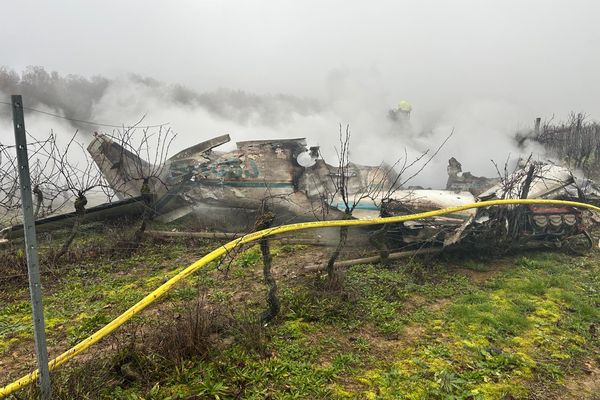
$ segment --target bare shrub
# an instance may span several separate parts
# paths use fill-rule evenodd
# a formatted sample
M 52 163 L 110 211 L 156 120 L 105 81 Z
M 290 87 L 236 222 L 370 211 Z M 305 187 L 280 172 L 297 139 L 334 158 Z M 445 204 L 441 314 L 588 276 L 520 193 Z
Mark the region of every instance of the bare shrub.
M 0 285 L 12 281 L 27 282 L 27 270 L 26 257 L 24 249 L 20 247 L 12 247 L 0 252 L 0 269 L 2 272 L 0 276 Z
M 159 354 L 171 361 L 176 362 L 192 358 L 207 358 L 218 337 L 232 323 L 231 318 L 222 306 L 208 304 L 205 294 L 200 294 L 196 300 L 194 305 L 182 313 L 169 314 L 165 313 L 163 319 L 149 331 L 142 334 L 142 346 L 145 352 Z

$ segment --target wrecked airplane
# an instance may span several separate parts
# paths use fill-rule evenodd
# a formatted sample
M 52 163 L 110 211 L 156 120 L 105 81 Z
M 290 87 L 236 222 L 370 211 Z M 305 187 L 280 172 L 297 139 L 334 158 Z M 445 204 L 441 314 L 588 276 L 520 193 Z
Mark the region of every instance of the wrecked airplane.
M 245 231 L 251 228 L 256 218 L 256 213 L 266 198 L 274 209 L 277 223 L 299 222 L 320 219 L 343 219 L 343 200 L 336 189 L 335 181 L 338 168 L 325 163 L 319 156 L 319 147 L 307 148 L 305 139 L 265 140 L 237 142 L 235 151 L 219 151 L 214 149 L 230 141 L 228 134 L 201 143 L 182 151 L 168 159 L 156 175 L 148 180 L 155 199 L 153 207 L 160 221 L 171 222 L 193 213 L 197 216 L 205 227 L 228 231 Z M 140 196 L 144 172 L 153 167 L 106 136 L 98 134 L 87 149 L 110 184 L 121 198 Z M 353 214 L 357 218 L 379 217 L 381 200 L 394 184 L 384 168 L 365 166 L 350 163 L 344 170 L 350 199 L 361 197 L 356 203 Z
M 407 223 L 403 226 L 402 235 L 405 242 L 421 243 L 432 242 L 445 246 L 468 242 L 477 242 L 513 244 L 517 243 L 521 244 L 532 241 L 544 242 L 558 247 L 563 246 L 575 253 L 585 252 L 593 246 L 593 240 L 588 231 L 593 224 L 599 222 L 597 214 L 587 210 L 582 211 L 569 207 L 522 205 L 521 206 L 491 207 L 469 210 L 469 216 L 462 221 L 446 219 L 443 224 L 428 221 Z M 600 190 L 592 181 L 575 177 L 567 168 L 551 164 L 538 162 L 527 162 L 522 164 L 512 173 L 502 178 L 492 179 L 463 174 L 460 188 L 476 194 L 472 197 L 473 202 L 503 199 L 545 199 L 570 200 L 597 203 L 600 198 Z M 449 162 L 448 171 L 449 175 L 448 186 L 454 185 L 461 165 L 453 157 Z M 391 201 L 386 211 L 388 215 L 401 215 L 406 212 Z M 493 185 L 482 191 L 483 182 L 497 182 Z
M 223 135 L 188 148 L 168 159 L 149 183 L 154 197 L 153 208 L 159 221 L 172 222 L 194 213 L 206 228 L 235 232 L 248 231 L 253 225 L 263 201 L 268 200 L 275 213 L 277 224 L 324 219 L 341 219 L 346 205 L 334 186 L 339 169 L 326 163 L 319 155 L 318 147 L 307 148 L 305 139 L 263 140 L 237 142 L 235 151 L 219 151 L 215 149 L 231 140 L 228 135 Z M 345 170 L 349 199 L 358 199 L 353 210 L 353 218 L 366 218 L 406 214 L 463 205 L 491 199 L 531 198 L 600 200 L 600 191 L 591 181 L 576 179 L 567 168 L 545 163 L 524 163 L 512 174 L 503 178 L 478 177 L 463 172 L 459 162 L 453 158 L 449 160 L 447 190 L 418 190 L 396 189 L 390 175 L 385 168 L 365 166 L 350 163 Z M 530 239 L 558 242 L 576 236 L 584 237 L 585 247 L 591 246 L 591 238 L 587 232 L 590 215 L 570 208 L 522 206 L 517 207 L 474 209 L 426 220 L 405 222 L 393 229 L 405 245 L 417 243 L 447 246 L 481 237 L 486 233 L 514 241 Z M 153 167 L 104 135 L 97 135 L 87 149 L 104 175 L 121 198 L 141 196 L 143 172 Z
M 87 150 L 120 201 L 88 209 L 86 220 L 91 221 L 119 213 L 139 215 L 144 207 L 150 206 L 155 219 L 167 223 L 192 215 L 201 227 L 222 232 L 247 232 L 253 229 L 262 205 L 267 201 L 277 224 L 296 222 L 346 218 L 344 212 L 348 201 L 352 209 L 352 217 L 364 219 L 408 214 L 464 205 L 485 200 L 527 198 L 564 199 L 600 203 L 600 189 L 590 180 L 576 178 L 568 169 L 548 163 L 528 162 L 519 165 L 513 173 L 501 178 L 478 177 L 463 171 L 461 165 L 454 157 L 449 160 L 447 190 L 404 189 L 396 187 L 395 173 L 392 168 L 384 166 L 366 166 L 350 163 L 343 169 L 327 164 L 320 156 L 318 147 L 307 147 L 305 139 L 261 140 L 237 142 L 234 150 L 222 151 L 217 149 L 230 141 L 229 135 L 218 136 L 179 152 L 158 166 L 148 162 L 107 135 L 96 134 Z M 442 216 L 397 224 L 389 229 L 389 238 L 405 246 L 447 246 L 481 240 L 490 241 L 523 242 L 538 240 L 560 244 L 576 236 L 586 249 L 592 246 L 592 240 L 588 233 L 589 226 L 596 222 L 594 214 L 564 207 L 510 206 L 473 209 Z M 35 223 L 54 227 L 68 219 L 68 215 L 51 217 Z M 347 190 L 346 202 L 336 186 L 342 172 Z M 20 229 L 12 226 L 11 231 Z

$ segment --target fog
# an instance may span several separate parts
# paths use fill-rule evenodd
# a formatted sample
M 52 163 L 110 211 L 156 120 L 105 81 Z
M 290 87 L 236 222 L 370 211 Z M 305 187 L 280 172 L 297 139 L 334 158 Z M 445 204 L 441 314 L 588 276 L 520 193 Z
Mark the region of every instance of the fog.
M 596 22 L 600 4 L 594 1 L 393 1 L 372 3 L 341 1 L 255 1 L 251 2 L 141 1 L 91 3 L 72 1 L 3 3 L 0 19 L 0 65 L 4 66 L 0 89 L 0 101 L 8 101 L 13 90 L 21 90 L 26 105 L 69 117 L 113 124 L 131 124 L 145 114 L 144 124 L 167 123 L 178 134 L 172 152 L 217 135 L 229 133 L 234 141 L 249 139 L 307 137 L 310 144 L 321 145 L 326 158 L 334 162 L 338 126 L 349 124 L 352 133 L 351 160 L 364 163 L 392 162 L 407 149 L 410 157 L 438 146 L 451 131 L 455 133 L 431 165 L 413 183 L 428 186 L 444 186 L 446 160 L 452 155 L 476 175 L 494 175 L 493 159 L 503 162 L 509 154 L 519 156 L 511 138 L 517 130 L 529 130 L 535 117 L 564 119 L 570 111 L 584 111 L 592 118 L 600 117 L 600 54 L 600 29 Z M 26 125 L 31 133 L 41 136 L 51 130 L 67 136 L 79 128 L 83 141 L 96 128 L 28 112 Z M 387 111 L 401 100 L 409 100 L 413 107 L 410 127 L 400 128 L 387 119 Z M 51 79 L 27 86 L 21 83 L 31 65 L 43 67 Z M 0 109 L 0 142 L 12 142 L 10 115 Z

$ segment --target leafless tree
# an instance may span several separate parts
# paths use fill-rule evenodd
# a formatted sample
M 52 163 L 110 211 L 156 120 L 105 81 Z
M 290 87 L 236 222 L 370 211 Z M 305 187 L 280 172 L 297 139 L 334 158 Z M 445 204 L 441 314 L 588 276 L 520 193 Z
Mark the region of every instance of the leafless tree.
M 336 173 L 332 178 L 334 191 L 329 195 L 333 201 L 339 194 L 343 203 L 344 210 L 343 211 L 344 219 L 351 218 L 352 213 L 362 198 L 355 198 L 353 202 L 350 198 L 349 185 L 349 173 L 350 163 L 349 159 L 350 155 L 350 138 L 351 138 L 349 125 L 346 126 L 345 131 L 342 130 L 342 126 L 340 123 L 339 130 L 339 142 L 340 148 L 336 150 L 338 160 Z M 338 258 L 348 238 L 348 227 L 344 226 L 340 227 L 338 243 L 329 258 L 326 266 L 326 270 L 328 277 L 328 283 L 331 288 L 339 287 L 341 283 L 339 273 L 335 267 L 335 262 Z
M 91 193 L 97 193 L 99 199 L 112 200 L 117 190 L 128 195 L 125 187 L 109 184 L 76 132 L 63 145 L 52 132 L 46 139 L 39 140 L 30 135 L 28 147 L 32 192 L 34 200 L 34 216 L 38 218 L 60 211 L 67 210 L 71 205 L 74 209 L 74 219 L 68 235 L 59 250 L 51 255 L 52 261 L 56 262 L 66 254 L 79 232 L 87 211 L 87 205 Z M 128 194 L 137 197 L 141 191 L 141 201 L 144 205 L 141 226 L 136 230 L 133 241 L 134 245 L 138 244 L 150 217 L 154 191 L 161 185 L 166 187 L 161 175 L 172 136 L 171 132 L 160 130 L 152 134 L 147 128 L 138 137 L 134 137 L 134 129 L 129 128 L 118 131 L 115 136 L 121 146 L 124 162 L 128 165 L 123 170 L 130 174 L 126 177 L 140 188 L 137 194 Z M 19 218 L 21 205 L 18 174 L 14 146 L 0 145 L 0 222 L 4 225 L 13 225 Z M 144 156 L 152 162 L 146 162 L 139 156 Z
M 391 165 L 382 162 L 379 166 L 368 169 L 368 173 L 361 176 L 356 172 L 357 168 L 350 162 L 350 141 L 351 137 L 349 125 L 343 130 L 340 124 L 339 133 L 339 149 L 336 148 L 337 159 L 337 165 L 331 175 L 331 184 L 325 187 L 322 196 L 330 205 L 339 199 L 338 208 L 343 207 L 343 218 L 351 218 L 354 211 L 361 202 L 367 201 L 380 208 L 382 216 L 390 216 L 394 203 L 399 203 L 403 200 L 397 198 L 396 193 L 422 172 L 425 168 L 437 155 L 453 134 L 453 130 L 434 151 L 427 150 L 419 154 L 411 160 L 406 151 Z M 327 262 L 326 269 L 330 284 L 334 286 L 339 285 L 339 277 L 335 269 L 335 264 L 348 238 L 348 227 L 341 227 L 337 245 Z M 370 241 L 380 252 L 383 262 L 387 261 L 389 250 L 386 241 L 389 225 L 385 225 L 370 234 Z
M 160 126 L 156 131 L 149 128 L 140 129 L 134 129 L 143 121 L 141 120 L 130 128 L 114 131 L 112 135 L 108 135 L 118 146 L 118 164 L 122 175 L 120 181 L 111 182 L 112 187 L 115 191 L 128 196 L 133 196 L 140 192 L 143 205 L 141 222 L 132 239 L 132 246 L 137 247 L 141 241 L 148 222 L 154 213 L 153 205 L 158 193 L 166 193 L 170 188 L 165 180 L 164 175 L 168 153 L 175 135 L 171 129 Z
M 51 133 L 46 139 L 38 140 L 31 136 L 28 145 L 28 152 L 31 184 L 35 201 L 34 216 L 39 217 L 51 212 L 55 195 L 52 191 L 50 183 L 56 178 L 57 171 L 48 155 L 53 145 L 54 137 Z M 11 225 L 17 222 L 20 214 L 21 202 L 17 164 L 14 146 L 0 144 L 0 224 L 5 225 Z
M 57 189 L 56 183 L 60 178 L 60 167 L 52 156 L 56 143 L 56 135 L 51 131 L 49 136 L 42 141 L 37 141 L 32 137 L 34 143 L 38 145 L 38 148 L 34 148 L 34 152 L 30 156 L 30 173 L 32 190 L 35 200 L 34 218 L 40 218 L 58 210 L 64 205 L 64 201 L 58 201 L 61 197 L 64 199 L 62 188 Z
M 554 123 L 553 118 L 544 122 L 540 128 L 526 135 L 517 134 L 515 138 L 521 145 L 527 140 L 532 140 L 541 144 L 548 150 L 565 163 L 572 168 L 581 169 L 587 173 L 594 173 L 597 168 L 600 164 L 600 123 L 593 121 L 589 121 L 587 114 L 581 113 L 571 113 L 565 122 Z
M 56 176 L 51 182 L 56 193 L 66 193 L 70 195 L 62 198 L 74 199 L 75 218 L 69 235 L 59 250 L 54 256 L 54 262 L 65 255 L 76 236 L 84 220 L 88 201 L 88 196 L 91 192 L 99 190 L 111 197 L 112 190 L 81 142 L 77 140 L 77 130 L 64 147 L 53 141 L 53 145 L 48 155 L 53 170 L 57 171 Z
M 0 207 L 2 214 L 3 223 L 7 223 L 10 218 L 11 213 L 20 206 L 19 184 L 16 163 L 16 158 L 14 154 L 14 146 L 10 146 L 0 145 Z
M 272 256 L 270 250 L 270 243 L 269 238 L 265 237 L 265 238 L 260 239 L 260 246 L 263 262 L 263 277 L 268 289 L 267 300 L 268 309 L 261 314 L 261 321 L 264 325 L 269 322 L 279 313 L 280 305 L 277 295 L 277 285 L 271 270 L 272 266 Z M 271 227 L 275 218 L 274 214 L 270 209 L 268 199 L 264 199 L 261 204 L 258 214 L 258 218 L 256 222 L 255 230 L 260 230 L 267 229 Z
M 367 178 L 363 181 L 359 180 L 355 187 L 351 187 L 350 181 L 353 171 L 353 166 L 350 160 L 350 142 L 351 136 L 349 124 L 344 130 L 340 123 L 339 130 L 339 149 L 336 147 L 337 161 L 336 170 L 330 175 L 331 179 L 331 190 L 324 193 L 323 197 L 325 197 L 330 204 L 340 197 L 343 208 L 343 219 L 350 219 L 357 206 L 365 199 L 375 199 L 381 190 L 384 183 L 387 169 L 383 164 L 373 169 L 371 179 Z M 329 258 L 326 265 L 326 270 L 328 277 L 328 283 L 331 288 L 339 287 L 341 283 L 339 273 L 335 267 L 335 263 L 347 241 L 349 228 L 345 227 L 340 227 L 338 243 Z

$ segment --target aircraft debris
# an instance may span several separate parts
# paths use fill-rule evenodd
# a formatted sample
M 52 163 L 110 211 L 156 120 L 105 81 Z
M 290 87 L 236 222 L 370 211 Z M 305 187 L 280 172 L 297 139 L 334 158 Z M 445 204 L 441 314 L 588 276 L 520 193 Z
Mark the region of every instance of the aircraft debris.
M 335 192 L 332 178 L 338 173 L 337 168 L 327 164 L 319 158 L 317 147 L 307 148 L 305 139 L 263 140 L 238 142 L 235 150 L 224 152 L 213 149 L 231 140 L 227 134 L 184 150 L 167 160 L 159 176 L 152 179 L 149 183 L 156 198 L 154 206 L 159 219 L 166 222 L 173 221 L 193 213 L 208 227 L 226 231 L 245 231 L 255 221 L 256 211 L 265 197 L 270 199 L 274 208 L 278 223 L 340 218 L 343 212 L 337 208 L 341 200 L 338 196 L 326 196 Z M 113 189 L 122 197 L 139 195 L 141 186 L 139 170 L 149 168 L 145 162 L 113 141 L 108 136 L 97 135 L 88 150 Z M 347 170 L 349 193 L 354 195 L 373 185 L 380 185 L 373 191 L 382 194 L 392 185 L 380 168 L 350 164 Z M 374 217 L 379 215 L 378 199 L 360 202 L 355 213 L 364 217 Z
M 156 197 L 155 210 L 162 221 L 173 221 L 193 213 L 207 227 L 223 231 L 244 231 L 256 220 L 256 212 L 265 198 L 271 198 L 278 224 L 294 221 L 342 218 L 345 205 L 333 186 L 338 169 L 319 157 L 318 147 L 307 148 L 305 139 L 261 140 L 238 142 L 235 151 L 219 151 L 215 149 L 231 140 L 227 134 L 190 147 L 167 160 L 160 175 L 151 184 Z M 350 198 L 371 191 L 354 207 L 353 218 L 371 218 L 383 215 L 401 215 L 462 205 L 482 200 L 521 198 L 587 199 L 600 200 L 600 191 L 592 181 L 575 178 L 567 168 L 547 163 L 525 162 L 514 173 L 502 178 L 478 177 L 463 171 L 460 162 L 451 157 L 448 166 L 448 181 L 446 190 L 407 189 L 391 190 L 393 184 L 382 168 L 350 163 L 345 170 Z M 586 227 L 589 220 L 584 213 L 569 208 L 515 207 L 469 210 L 441 217 L 401 224 L 392 230 L 404 244 L 425 243 L 447 246 L 487 234 L 513 241 L 534 239 L 558 241 L 582 234 L 586 239 L 586 246 L 591 243 Z M 114 189 L 123 196 L 139 195 L 141 184 L 136 177 L 136 168 L 148 168 L 145 161 L 122 148 L 107 136 L 97 135 L 88 150 Z
M 446 186 L 446 190 L 461 191 L 468 191 L 475 195 L 479 194 L 498 182 L 500 178 L 490 178 L 474 176 L 469 172 L 463 172 L 461 163 L 453 157 L 449 159 L 447 168 L 448 178 Z
M 522 243 L 533 240 L 549 242 L 558 246 L 567 244 L 574 252 L 584 251 L 592 247 L 592 239 L 588 232 L 589 227 L 599 219 L 591 211 L 580 211 L 570 207 L 510 206 L 502 208 L 492 207 L 476 209 L 470 217 L 459 224 L 448 224 L 435 226 L 435 231 L 427 235 L 428 239 L 449 246 L 465 240 L 473 242 L 483 240 L 495 242 L 502 241 L 514 243 Z M 548 163 L 536 162 L 528 162 L 521 165 L 514 173 L 502 178 L 494 179 L 497 183 L 475 196 L 474 201 L 527 198 L 554 199 L 594 202 L 598 202 L 600 192 L 595 184 L 590 180 L 577 178 L 566 168 Z M 473 177 L 468 189 L 478 191 L 483 180 L 488 178 Z M 460 164 L 453 157 L 449 162 L 449 170 L 453 167 L 460 169 Z M 415 222 L 412 225 L 405 225 L 404 235 L 408 237 Z M 396 210 L 387 210 L 393 215 L 399 215 Z M 420 233 L 419 241 L 424 241 L 423 233 Z M 431 227 L 431 223 L 427 222 L 423 225 Z
M 217 148 L 231 141 L 229 135 L 222 135 L 192 146 L 167 159 L 163 165 L 153 166 L 106 135 L 97 134 L 88 147 L 88 152 L 121 201 L 114 206 L 108 205 L 88 210 L 86 218 L 97 220 L 119 212 L 132 215 L 140 215 L 140 207 L 133 207 L 142 196 L 142 184 L 151 191 L 151 205 L 155 218 L 163 222 L 171 222 L 193 214 L 204 228 L 224 232 L 246 232 L 251 229 L 263 201 L 268 198 L 276 219 L 274 224 L 344 218 L 345 202 L 334 186 L 341 169 L 325 162 L 320 156 L 318 147 L 307 147 L 306 139 L 259 140 L 238 142 L 233 150 L 220 152 Z M 359 199 L 353 210 L 352 218 L 372 218 L 383 216 L 403 215 L 462 205 L 485 200 L 527 198 L 565 199 L 600 203 L 600 189 L 592 180 L 576 177 L 566 168 L 549 163 L 523 162 L 511 175 L 495 178 L 479 177 L 463 171 L 460 162 L 452 157 L 448 163 L 448 181 L 445 190 L 395 188 L 388 168 L 350 164 L 344 169 L 350 199 Z M 497 241 L 520 242 L 539 240 L 561 243 L 573 237 L 581 237 L 586 247 L 591 246 L 591 238 L 587 232 L 591 224 L 600 222 L 600 218 L 588 211 L 583 212 L 566 207 L 510 206 L 510 207 L 473 209 L 439 217 L 397 224 L 389 229 L 389 236 L 405 245 L 449 246 L 459 243 L 468 243 L 484 238 Z M 37 222 L 53 227 L 68 216 L 52 216 Z M 149 169 L 157 173 L 146 179 Z M 19 230 L 13 227 L 7 231 Z

